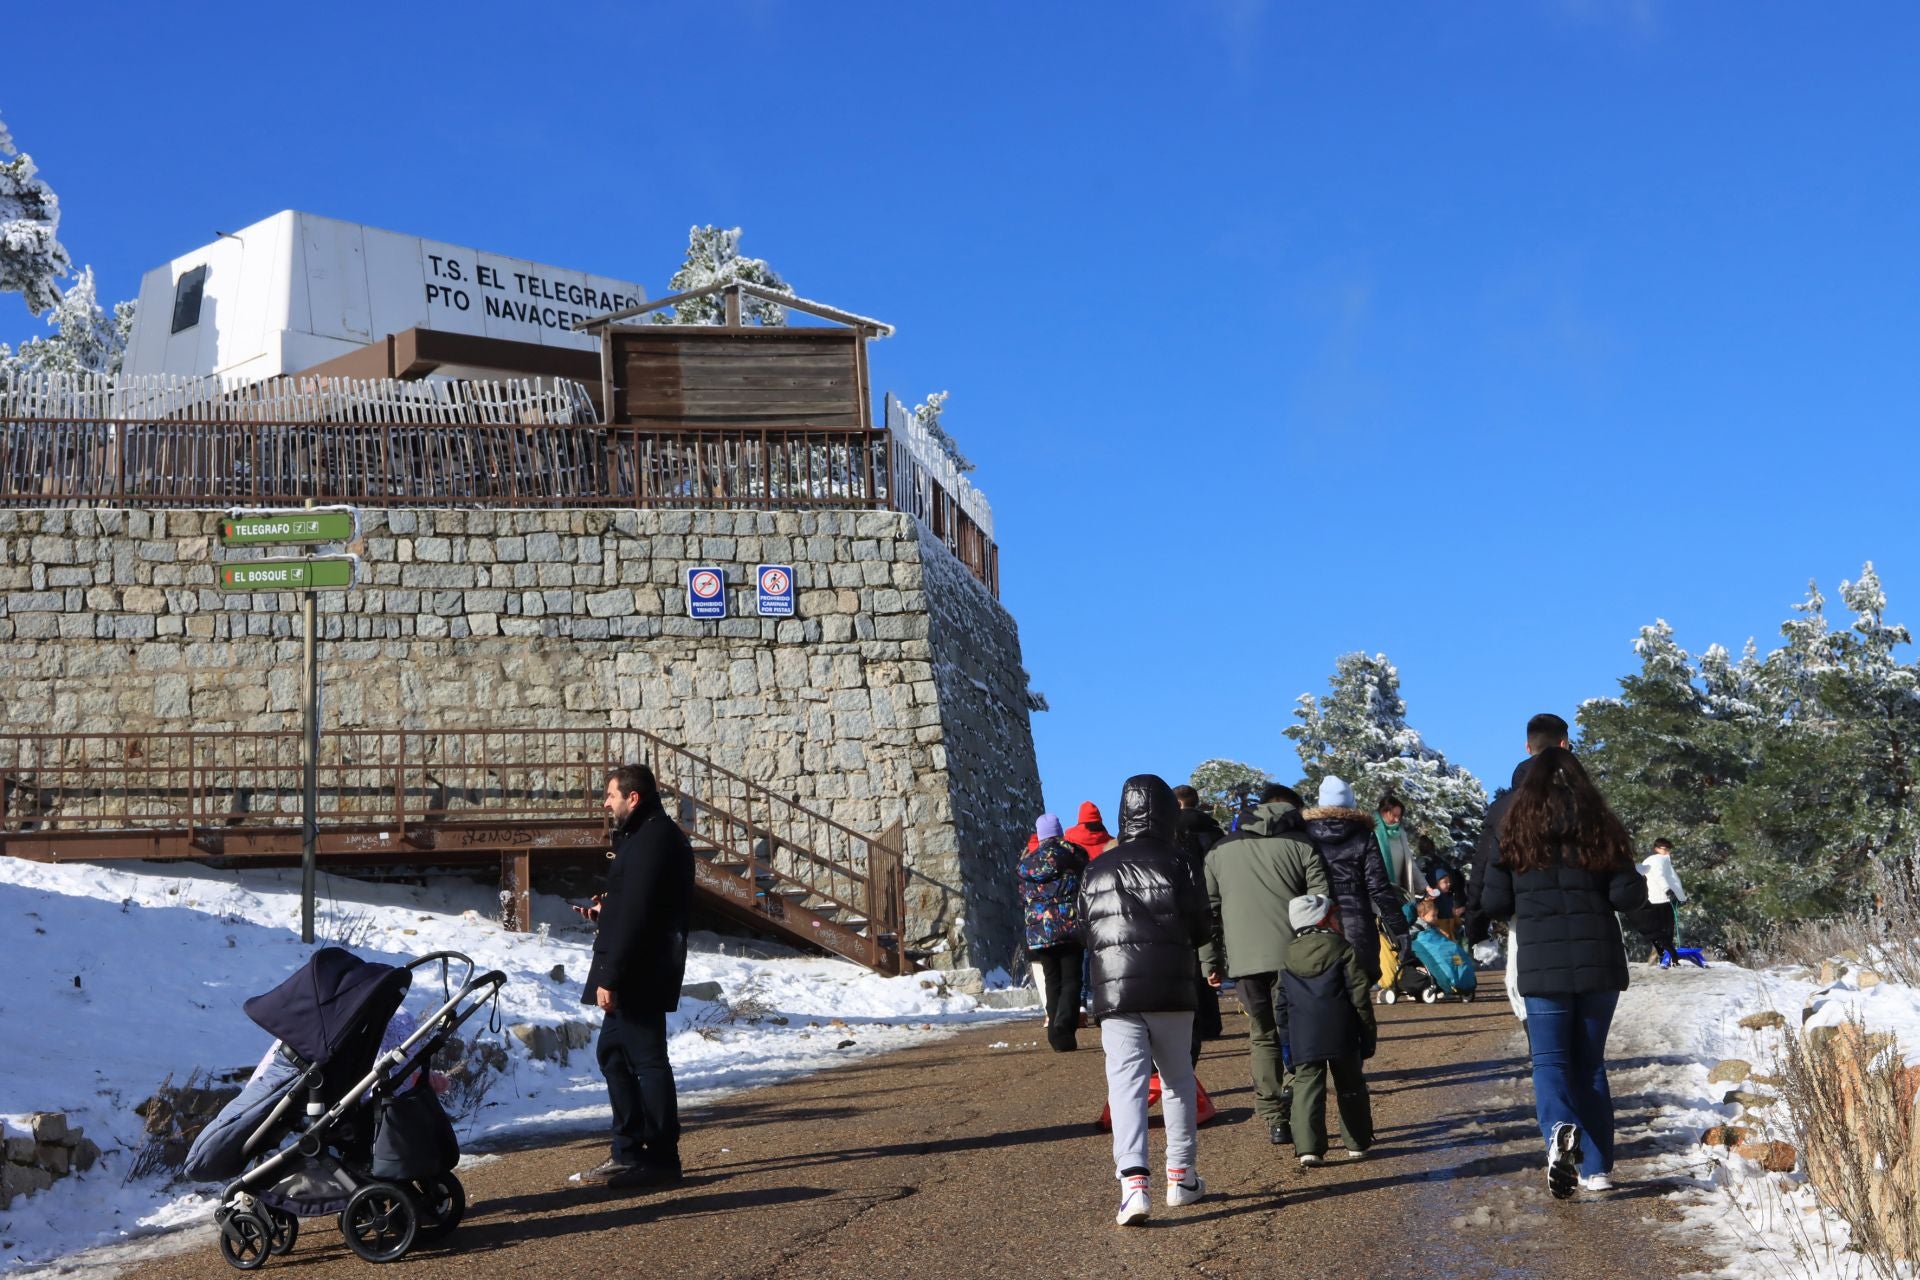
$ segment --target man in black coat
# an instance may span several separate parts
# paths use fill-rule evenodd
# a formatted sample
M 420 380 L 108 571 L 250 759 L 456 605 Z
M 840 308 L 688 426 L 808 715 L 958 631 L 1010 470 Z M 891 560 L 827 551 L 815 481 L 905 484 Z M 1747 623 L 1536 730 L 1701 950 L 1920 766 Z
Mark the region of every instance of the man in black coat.
M 1481 897 L 1489 869 L 1498 854 L 1498 833 L 1514 792 L 1524 778 L 1534 756 L 1551 747 L 1569 749 L 1569 725 L 1563 718 L 1551 713 L 1540 713 L 1529 719 L 1526 732 L 1526 757 L 1514 770 L 1510 786 L 1491 802 L 1473 852 L 1470 877 L 1466 886 L 1464 924 L 1467 946 L 1475 945 L 1488 937 L 1491 921 L 1481 907 Z
M 693 854 L 686 834 L 665 813 L 654 775 L 646 765 L 634 764 L 613 769 L 607 777 L 603 803 L 614 824 L 606 890 L 584 914 L 600 922 L 582 1002 L 597 1005 L 605 1015 L 596 1050 L 613 1112 L 612 1157 L 582 1177 L 586 1181 L 621 1187 L 665 1184 L 681 1178 L 676 1088 L 667 1051 L 666 1015 L 677 1008 L 685 967 L 694 875 Z

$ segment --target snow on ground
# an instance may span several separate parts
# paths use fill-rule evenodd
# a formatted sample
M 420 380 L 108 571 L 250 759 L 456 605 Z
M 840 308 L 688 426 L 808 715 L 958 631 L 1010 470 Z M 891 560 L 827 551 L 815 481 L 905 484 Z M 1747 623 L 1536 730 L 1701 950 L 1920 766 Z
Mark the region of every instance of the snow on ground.
M 299 941 L 298 870 L 227 872 L 163 864 L 46 865 L 0 857 L 0 1117 L 18 1131 L 27 1112 L 62 1111 L 106 1152 L 100 1167 L 0 1209 L 0 1273 L 97 1245 L 208 1219 L 213 1188 L 166 1186 L 161 1177 L 125 1178 L 145 1135 L 133 1108 L 170 1076 L 180 1085 L 191 1070 L 252 1067 L 272 1041 L 240 1010 L 243 1000 L 275 986 L 311 954 Z M 317 944 L 345 945 L 369 959 L 395 963 L 436 950 L 457 950 L 507 974 L 496 1037 L 509 1050 L 509 1066 L 461 1135 L 471 1145 L 537 1132 L 591 1133 L 608 1123 L 605 1089 L 590 1048 L 572 1053 L 570 1065 L 534 1060 L 504 1026 L 599 1019 L 579 1001 L 592 935 L 556 897 L 535 896 L 535 934 L 514 934 L 497 927 L 498 894 L 477 882 L 448 879 L 424 888 L 320 876 Z M 845 961 L 791 955 L 744 940 L 697 934 L 685 981 L 720 983 L 721 1002 L 685 1000 L 669 1022 L 670 1048 L 683 1104 L 919 1042 L 963 1024 L 1007 1017 L 918 975 L 884 978 Z M 441 999 L 437 970 L 416 979 L 408 1010 L 430 1011 Z M 462 1028 L 468 1038 L 489 1025 L 484 1012 Z M 743 1009 L 761 1014 L 756 1021 L 728 1016 Z
M 1621 1112 L 1643 1108 L 1651 1113 L 1642 1131 L 1622 1135 L 1622 1161 L 1649 1154 L 1650 1158 L 1626 1171 L 1630 1180 L 1664 1180 L 1685 1187 L 1666 1198 L 1680 1211 L 1685 1226 L 1718 1241 L 1728 1277 L 1858 1280 L 1870 1274 L 1860 1256 L 1846 1252 L 1848 1229 L 1834 1214 L 1821 1208 L 1802 1175 L 1768 1175 L 1752 1160 L 1696 1145 L 1706 1129 L 1737 1120 L 1741 1108 L 1718 1101 L 1735 1085 L 1708 1083 L 1709 1070 L 1723 1059 L 1746 1059 L 1757 1075 L 1778 1075 L 1786 1031 L 1743 1029 L 1739 1019 L 1759 1011 L 1778 1011 L 1794 1029 L 1808 998 L 1821 988 L 1800 969 L 1758 972 L 1719 962 L 1705 971 L 1634 966 L 1632 986 L 1622 1000 L 1609 1044 L 1610 1081 Z M 1838 1025 L 1852 1015 L 1869 1028 L 1895 1032 L 1909 1061 L 1920 1061 L 1920 991 L 1889 983 L 1865 989 L 1846 982 L 1826 989 L 1808 1026 Z M 1765 1110 L 1768 1137 L 1793 1142 L 1784 1102 Z

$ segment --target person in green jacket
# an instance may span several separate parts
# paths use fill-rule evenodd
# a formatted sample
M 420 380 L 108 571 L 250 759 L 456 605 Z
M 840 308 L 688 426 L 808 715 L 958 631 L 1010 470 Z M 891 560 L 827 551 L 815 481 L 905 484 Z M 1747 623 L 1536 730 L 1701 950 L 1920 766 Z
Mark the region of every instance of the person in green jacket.
M 1371 997 L 1371 977 L 1354 950 L 1333 927 L 1333 904 L 1325 895 L 1306 895 L 1289 903 L 1289 921 L 1296 931 L 1281 972 L 1280 1034 L 1289 1049 L 1295 1077 L 1293 1120 L 1299 1163 L 1307 1169 L 1322 1164 L 1328 1141 L 1324 1109 L 1328 1075 L 1332 1077 L 1336 1094 L 1341 1138 L 1349 1160 L 1363 1157 L 1374 1141 L 1370 1099 L 1362 1065 L 1376 1048 L 1377 1028 Z
M 1212 911 L 1213 930 L 1201 958 L 1210 984 L 1217 988 L 1230 976 L 1249 1017 L 1249 1045 L 1257 1111 L 1276 1146 L 1293 1142 L 1291 1080 L 1277 1031 L 1276 1001 L 1280 998 L 1279 972 L 1284 966 L 1293 932 L 1288 919 L 1288 902 L 1304 894 L 1330 895 L 1331 886 L 1326 864 L 1303 832 L 1300 796 L 1284 786 L 1269 784 L 1261 794 L 1261 804 L 1234 834 L 1215 845 L 1205 861 L 1205 881 Z

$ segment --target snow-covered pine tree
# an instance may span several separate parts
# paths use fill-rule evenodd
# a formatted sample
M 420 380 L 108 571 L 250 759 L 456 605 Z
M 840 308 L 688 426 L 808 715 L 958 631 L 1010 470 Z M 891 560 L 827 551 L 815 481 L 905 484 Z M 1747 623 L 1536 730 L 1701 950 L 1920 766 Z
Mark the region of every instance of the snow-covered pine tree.
M 1370 808 L 1391 791 L 1406 804 L 1405 823 L 1416 837 L 1431 837 L 1438 849 L 1459 851 L 1470 845 L 1480 830 L 1487 803 L 1486 789 L 1472 773 L 1451 763 L 1408 724 L 1397 671 L 1386 655 L 1355 652 L 1339 657 L 1327 696 L 1302 695 L 1294 713 L 1300 722 L 1283 730 L 1294 742 L 1306 775 L 1301 788 L 1311 802 L 1313 789 L 1330 773 L 1348 780 L 1361 804 Z
M 1622 681 L 1622 696 L 1583 707 L 1581 749 L 1621 816 L 1643 843 L 1664 834 L 1678 841 L 1677 864 L 1695 902 L 1684 918 L 1693 936 L 1712 941 L 1733 927 L 1751 931 L 1782 921 L 1833 914 L 1865 905 L 1871 889 L 1870 864 L 1906 849 L 1916 825 L 1915 765 L 1920 762 L 1920 665 L 1901 660 L 1911 633 L 1886 618 L 1886 596 L 1871 563 L 1857 581 L 1841 584 L 1841 596 L 1855 617 L 1848 631 L 1835 631 L 1825 615 L 1825 599 L 1814 583 L 1781 630 L 1784 643 L 1761 660 L 1751 640 L 1739 661 L 1715 645 L 1693 666 L 1662 623 L 1642 631 L 1642 673 Z
M 4 123 L 0 121 L 0 291 L 21 293 L 31 314 L 40 315 L 59 302 L 58 280 L 71 273 L 71 259 L 57 237 L 60 214 L 58 197 L 38 175 L 32 156 L 19 153 Z
M 742 279 L 788 295 L 794 292 L 764 259 L 742 257 L 738 251 L 743 229 L 691 226 L 685 261 L 669 282 L 669 293 L 682 293 Z M 724 300 L 715 294 L 677 304 L 670 311 L 652 312 L 653 323 L 717 325 L 725 322 Z M 773 302 L 750 295 L 742 295 L 742 319 L 770 327 L 786 324 L 786 309 Z
M 1195 766 L 1188 783 L 1199 792 L 1202 805 L 1210 808 L 1217 820 L 1225 825 L 1235 808 L 1238 790 L 1244 788 L 1255 797 L 1271 778 L 1269 772 L 1254 765 L 1222 758 L 1211 758 Z
M 55 330 L 50 336 L 28 339 L 16 352 L 0 342 L 0 378 L 11 379 L 38 373 L 118 373 L 124 357 L 136 305 L 133 301 L 118 302 L 110 315 L 98 304 L 93 272 L 90 265 L 60 294 L 46 322 Z
M 1642 664 L 1640 672 L 1622 679 L 1620 697 L 1590 700 L 1577 712 L 1580 756 L 1643 851 L 1657 838 L 1674 839 L 1682 853 L 1683 877 L 1694 900 L 1684 919 L 1691 932 L 1695 917 L 1719 919 L 1725 915 L 1721 900 L 1741 887 L 1740 858 L 1725 829 L 1723 806 L 1754 769 L 1754 735 L 1760 728 L 1756 705 L 1740 693 L 1753 678 L 1751 667 L 1737 672 L 1721 648 L 1710 649 L 1701 664 L 1711 678 L 1696 673 L 1691 657 L 1677 642 L 1665 619 L 1643 629 L 1634 646 Z

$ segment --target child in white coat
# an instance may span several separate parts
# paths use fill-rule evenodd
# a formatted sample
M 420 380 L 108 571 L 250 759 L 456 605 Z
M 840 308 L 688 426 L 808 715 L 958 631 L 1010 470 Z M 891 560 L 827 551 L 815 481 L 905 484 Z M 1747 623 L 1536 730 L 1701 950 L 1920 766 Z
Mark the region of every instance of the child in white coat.
M 1678 942 L 1677 905 L 1688 900 L 1672 862 L 1673 843 L 1666 838 L 1654 841 L 1651 854 L 1637 867 L 1647 881 L 1648 905 L 1635 926 L 1650 939 L 1656 951 L 1655 959 L 1670 958 Z

